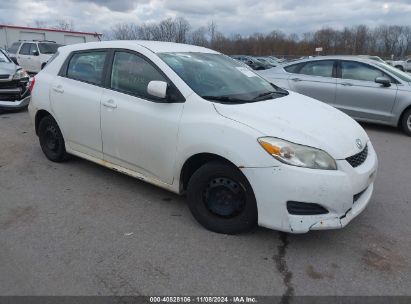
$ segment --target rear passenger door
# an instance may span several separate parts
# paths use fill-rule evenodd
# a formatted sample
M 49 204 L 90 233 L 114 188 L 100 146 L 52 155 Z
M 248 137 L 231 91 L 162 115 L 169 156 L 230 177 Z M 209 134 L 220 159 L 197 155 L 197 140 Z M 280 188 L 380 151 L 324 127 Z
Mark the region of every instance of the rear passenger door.
M 147 177 L 169 184 L 173 183 L 174 170 L 179 124 L 184 104 L 184 98 L 166 76 L 158 69 L 156 65 L 139 53 L 128 51 L 119 50 L 112 53 L 112 69 L 108 76 L 101 104 L 101 122 L 104 158 L 109 162 L 139 173 Z M 149 95 L 147 91 L 147 83 L 154 80 L 168 82 L 169 86 L 168 93 L 176 97 L 172 100 L 162 100 Z
M 103 159 L 102 150 L 102 144 L 100 122 L 100 103 L 103 90 L 103 77 L 106 67 L 107 51 L 102 50 L 75 51 L 68 57 L 59 74 L 52 84 L 50 92 L 51 105 L 56 118 L 63 132 L 66 143 L 71 150 L 90 156 L 100 159 Z
M 289 86 L 291 90 L 316 99 L 331 105 L 334 104 L 335 98 L 337 81 L 336 76 L 336 62 L 333 60 L 315 60 L 286 67 L 285 70 L 291 74 L 288 80 Z
M 335 106 L 347 114 L 355 118 L 382 121 L 390 121 L 392 117 L 392 111 L 396 97 L 397 91 L 397 86 L 394 79 L 379 69 L 368 64 L 360 62 L 347 60 L 340 63 L 341 77 L 338 81 Z M 389 87 L 384 86 L 375 82 L 376 77 L 385 77 L 393 81 Z

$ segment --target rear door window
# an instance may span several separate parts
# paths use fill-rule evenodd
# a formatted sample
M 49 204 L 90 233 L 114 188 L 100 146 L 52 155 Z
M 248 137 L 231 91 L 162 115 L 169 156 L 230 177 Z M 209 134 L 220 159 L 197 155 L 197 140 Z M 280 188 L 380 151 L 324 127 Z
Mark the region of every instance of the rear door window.
M 88 51 L 86 52 L 79 52 L 72 55 L 68 64 L 67 72 L 66 76 L 69 78 L 97 85 L 101 85 L 103 80 L 103 71 L 107 55 L 107 51 Z
M 333 75 L 334 61 L 330 60 L 324 60 L 322 61 L 307 62 L 300 70 L 299 73 L 300 74 L 325 77 L 333 77 Z

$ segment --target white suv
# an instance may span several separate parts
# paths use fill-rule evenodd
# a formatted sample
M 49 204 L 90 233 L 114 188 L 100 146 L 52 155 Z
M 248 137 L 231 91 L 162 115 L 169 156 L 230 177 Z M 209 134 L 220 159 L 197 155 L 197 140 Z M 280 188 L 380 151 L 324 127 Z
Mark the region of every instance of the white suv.
M 240 63 L 222 54 L 202 47 L 162 42 L 134 41 L 109 41 L 73 45 L 60 48 L 59 53 L 36 77 L 29 108 L 42 149 L 48 160 L 59 162 L 67 159 L 68 154 L 75 155 L 180 194 L 186 193 L 190 210 L 199 223 L 215 232 L 233 234 L 248 230 L 257 224 L 269 228 L 296 233 L 325 229 L 342 228 L 363 210 L 370 201 L 377 168 L 377 156 L 367 135 L 360 125 L 339 110 L 310 98 L 283 90 L 268 82 Z
M 8 52 L 14 61 L 27 71 L 33 73 L 38 73 L 46 64 L 49 59 L 56 53 L 58 48 L 62 45 L 56 43 L 52 41 L 20 41 L 12 44 L 8 51 Z

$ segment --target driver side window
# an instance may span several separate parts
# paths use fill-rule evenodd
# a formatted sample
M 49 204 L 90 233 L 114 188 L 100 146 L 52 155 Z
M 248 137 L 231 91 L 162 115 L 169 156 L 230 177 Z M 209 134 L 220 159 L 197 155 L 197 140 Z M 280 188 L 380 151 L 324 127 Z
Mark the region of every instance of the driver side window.
M 342 79 L 358 80 L 363 81 L 367 81 L 374 82 L 377 77 L 386 77 L 390 79 L 387 75 L 378 69 L 365 64 L 358 62 L 348 61 L 344 61 L 341 63 L 342 73 Z
M 115 90 L 148 99 L 153 99 L 153 97 L 147 93 L 147 88 L 150 81 L 162 81 L 167 82 L 163 75 L 150 63 L 140 56 L 131 53 L 119 51 L 121 52 L 115 52 L 112 69 L 110 87 Z

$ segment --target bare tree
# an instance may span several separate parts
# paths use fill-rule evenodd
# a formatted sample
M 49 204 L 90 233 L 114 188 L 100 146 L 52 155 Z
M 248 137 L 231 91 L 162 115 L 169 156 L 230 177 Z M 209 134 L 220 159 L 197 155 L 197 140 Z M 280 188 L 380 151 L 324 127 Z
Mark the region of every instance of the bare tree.
M 71 31 L 75 29 L 73 20 L 65 19 L 57 19 L 52 27 L 54 29 L 64 30 Z

